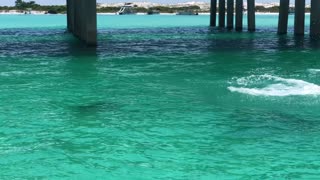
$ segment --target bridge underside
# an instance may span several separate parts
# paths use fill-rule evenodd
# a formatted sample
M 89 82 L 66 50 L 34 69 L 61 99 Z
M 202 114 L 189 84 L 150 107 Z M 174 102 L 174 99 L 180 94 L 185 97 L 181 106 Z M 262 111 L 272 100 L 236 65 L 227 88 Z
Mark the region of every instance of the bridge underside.
M 85 42 L 88 46 L 96 46 L 97 44 L 97 17 L 96 0 L 67 0 L 67 25 L 68 31 L 72 33 L 81 40 Z

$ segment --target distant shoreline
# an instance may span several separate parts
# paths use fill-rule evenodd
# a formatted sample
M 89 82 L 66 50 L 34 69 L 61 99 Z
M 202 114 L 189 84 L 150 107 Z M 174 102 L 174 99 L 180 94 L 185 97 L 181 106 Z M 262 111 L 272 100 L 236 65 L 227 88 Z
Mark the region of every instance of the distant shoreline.
M 22 12 L 14 11 L 16 12 L 10 11 L 12 12 L 0 12 L 0 15 L 67 15 L 65 14 L 60 14 L 62 13 L 54 14 L 49 14 L 45 12 L 47 11 L 31 11 L 31 14 L 26 14 Z M 278 15 L 278 13 L 270 12 L 256 12 L 256 15 Z M 116 15 L 116 13 L 97 13 L 97 15 Z M 161 13 L 158 15 L 176 15 L 176 13 Z M 208 12 L 206 13 L 199 13 L 200 17 L 202 15 L 210 15 L 210 13 Z M 135 15 L 148 15 L 145 13 L 138 13 Z M 309 14 L 311 13 L 307 13 L 305 14 Z M 246 14 L 245 12 L 244 14 Z

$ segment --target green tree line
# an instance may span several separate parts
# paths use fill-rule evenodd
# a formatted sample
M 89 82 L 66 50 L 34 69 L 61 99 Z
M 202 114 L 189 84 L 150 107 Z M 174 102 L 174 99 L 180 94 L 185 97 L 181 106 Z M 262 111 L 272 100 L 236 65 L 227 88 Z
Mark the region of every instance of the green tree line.
M 135 9 L 136 12 L 145 13 L 151 10 L 157 10 L 163 13 L 174 13 L 180 11 L 192 10 L 196 11 L 200 11 L 200 7 L 198 6 L 180 7 L 167 7 L 161 6 L 153 7 L 149 8 L 139 7 L 136 6 Z M 99 13 L 115 13 L 119 11 L 120 7 L 100 7 L 102 8 L 98 8 L 97 11 Z
M 267 8 L 263 6 L 256 6 L 256 12 L 270 12 L 275 13 L 279 12 L 279 6 L 276 6 Z M 306 8 L 306 12 L 310 12 L 310 8 Z M 290 11 L 292 11 L 295 9 L 291 8 L 290 7 Z
M 0 6 L 0 11 L 19 10 L 23 11 L 28 9 L 29 8 L 36 11 L 45 11 L 54 14 L 58 13 L 61 14 L 66 13 L 66 9 L 67 10 L 65 5 L 58 5 L 46 6 L 37 4 L 35 1 L 28 1 L 28 2 L 21 0 L 16 0 L 15 2 L 15 6 Z M 181 11 L 186 11 L 191 10 L 201 12 L 209 12 L 207 11 L 201 11 L 199 6 L 179 7 L 172 7 L 158 6 L 149 8 L 139 7 L 135 6 L 136 13 L 137 12 L 145 13 L 151 10 L 157 10 L 161 12 L 162 13 L 173 13 Z M 279 12 L 279 6 L 270 7 L 268 8 L 261 6 L 256 6 L 256 12 L 270 12 L 275 13 Z M 119 11 L 120 7 L 102 7 L 97 9 L 98 14 L 99 13 L 115 13 Z M 306 8 L 306 12 L 310 12 L 310 8 Z
M 0 10 L 2 11 L 17 10 L 24 11 L 28 9 L 29 8 L 36 11 L 44 11 L 55 14 L 58 13 L 66 13 L 66 6 L 64 5 L 56 5 L 46 6 L 37 4 L 35 1 L 28 1 L 28 2 L 21 0 L 16 0 L 15 2 L 15 6 L 0 6 Z

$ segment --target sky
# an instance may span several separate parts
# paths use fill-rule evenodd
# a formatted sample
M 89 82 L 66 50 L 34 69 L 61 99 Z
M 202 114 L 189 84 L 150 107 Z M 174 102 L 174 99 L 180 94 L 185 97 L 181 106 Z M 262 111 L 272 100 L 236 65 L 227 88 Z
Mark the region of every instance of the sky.
M 97 0 L 98 3 L 110 3 L 129 2 L 151 2 L 167 4 L 172 4 L 184 2 L 197 1 L 204 2 L 208 2 L 211 0 Z M 33 0 L 37 2 L 36 3 L 44 5 L 58 5 L 65 4 L 66 2 L 66 0 Z M 0 6 L 13 6 L 15 1 L 16 0 L 0 0 Z M 279 2 L 279 0 L 256 0 L 257 3 L 266 3 L 275 2 Z M 305 1 L 308 3 L 311 1 L 309 0 Z M 291 3 L 295 1 L 293 0 L 291 0 Z

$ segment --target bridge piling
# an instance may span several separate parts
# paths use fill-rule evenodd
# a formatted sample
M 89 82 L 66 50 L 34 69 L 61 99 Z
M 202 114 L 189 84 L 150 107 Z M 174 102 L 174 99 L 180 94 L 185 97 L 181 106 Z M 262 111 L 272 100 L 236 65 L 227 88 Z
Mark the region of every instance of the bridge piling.
M 71 3 L 73 2 L 71 0 L 67 0 L 67 4 L 66 2 L 67 6 L 67 28 L 69 32 L 72 32 L 73 30 L 73 21 L 72 16 L 73 18 L 72 12 L 73 14 L 73 9 L 72 9 L 73 7 Z
M 211 0 L 210 15 L 210 25 L 211 27 L 215 27 L 216 25 L 216 20 L 217 4 L 217 0 Z
M 68 31 L 72 33 L 81 40 L 85 42 L 88 46 L 96 46 L 97 44 L 97 19 L 96 4 L 96 0 L 67 0 L 67 23 Z
M 219 27 L 224 28 L 225 26 L 225 0 L 219 0 Z
M 247 8 L 248 14 L 247 12 L 248 24 L 248 31 L 253 32 L 256 30 L 255 19 L 255 0 L 247 0 Z
M 279 35 L 283 34 L 287 34 L 288 24 L 289 7 L 290 0 L 280 0 L 279 16 L 278 25 L 278 33 Z
M 304 35 L 305 25 L 305 0 L 296 0 L 295 3 L 295 15 L 294 30 L 294 34 L 297 35 Z
M 311 0 L 311 6 L 310 29 L 310 36 L 315 37 L 315 36 L 319 37 L 320 35 L 320 0 Z
M 234 20 L 234 0 L 227 0 L 227 29 L 231 29 L 229 30 L 233 29 L 234 25 L 233 26 Z
M 243 0 L 236 0 L 236 31 L 242 31 L 243 27 Z

